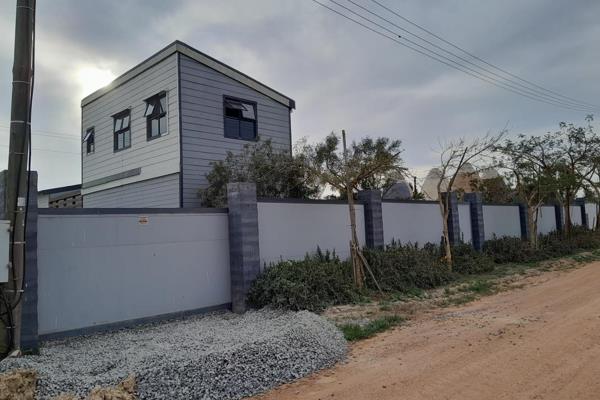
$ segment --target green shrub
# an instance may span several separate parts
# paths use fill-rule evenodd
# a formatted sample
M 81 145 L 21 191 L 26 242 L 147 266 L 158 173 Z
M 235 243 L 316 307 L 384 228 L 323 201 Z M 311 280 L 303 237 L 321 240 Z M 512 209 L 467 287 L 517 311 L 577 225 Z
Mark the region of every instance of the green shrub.
M 483 253 L 476 251 L 470 244 L 463 243 L 453 246 L 453 271 L 456 273 L 466 275 L 486 273 L 494 270 L 494 259 Z
M 415 288 L 426 289 L 437 287 L 452 280 L 453 275 L 447 265 L 441 260 L 439 246 L 428 244 L 421 248 L 417 245 L 392 243 L 384 249 L 365 249 L 364 254 L 377 281 L 383 291 L 407 291 Z M 370 275 L 366 275 L 367 286 L 371 289 L 377 289 Z
M 522 262 L 531 262 L 570 255 L 582 250 L 586 250 L 600 248 L 600 235 L 598 232 L 590 231 L 582 227 L 574 226 L 569 236 L 559 232 L 552 232 L 548 234 L 542 235 L 538 238 L 538 248 L 534 249 L 529 244 L 529 242 L 513 237 L 506 237 L 496 238 L 489 240 L 484 243 L 483 252 L 497 263 Z
M 500 237 L 485 241 L 483 248 L 483 253 L 492 258 L 495 263 L 524 262 L 536 261 L 540 255 L 533 249 L 531 247 L 528 242 L 516 237 Z
M 354 302 L 360 298 L 358 291 L 354 288 L 351 265 L 347 262 L 340 261 L 338 257 L 329 253 L 323 254 L 319 249 L 317 254 L 309 256 L 300 261 L 282 261 L 266 267 L 264 271 L 253 284 L 248 295 L 248 301 L 251 306 L 258 308 L 268 306 L 293 310 L 300 310 L 319 311 L 329 306 Z

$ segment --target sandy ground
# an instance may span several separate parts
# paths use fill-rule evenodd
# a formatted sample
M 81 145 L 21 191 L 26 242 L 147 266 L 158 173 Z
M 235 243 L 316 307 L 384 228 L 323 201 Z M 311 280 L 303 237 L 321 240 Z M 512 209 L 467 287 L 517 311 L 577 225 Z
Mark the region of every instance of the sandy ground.
M 264 400 L 311 399 L 408 399 L 412 400 L 425 399 L 534 399 L 539 400 L 600 399 L 600 263 L 593 263 L 571 271 L 555 271 L 527 278 L 524 288 L 500 293 L 461 307 L 445 308 L 423 313 L 405 325 L 354 345 L 348 361 L 333 368 L 284 386 L 256 398 Z

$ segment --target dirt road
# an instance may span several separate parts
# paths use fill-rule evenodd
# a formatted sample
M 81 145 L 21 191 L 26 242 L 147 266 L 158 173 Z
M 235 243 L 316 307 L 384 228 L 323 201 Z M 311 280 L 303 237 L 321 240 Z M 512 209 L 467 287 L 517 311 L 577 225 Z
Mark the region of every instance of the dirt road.
M 600 263 L 593 263 L 569 272 L 550 272 L 528 279 L 527 285 L 523 288 L 494 295 L 462 307 L 442 309 L 419 316 L 408 324 L 355 345 L 347 362 L 327 371 L 281 387 L 256 399 L 288 400 L 293 399 L 361 399 L 406 399 L 410 400 L 453 399 L 469 400 L 494 399 L 578 400 L 600 399 Z

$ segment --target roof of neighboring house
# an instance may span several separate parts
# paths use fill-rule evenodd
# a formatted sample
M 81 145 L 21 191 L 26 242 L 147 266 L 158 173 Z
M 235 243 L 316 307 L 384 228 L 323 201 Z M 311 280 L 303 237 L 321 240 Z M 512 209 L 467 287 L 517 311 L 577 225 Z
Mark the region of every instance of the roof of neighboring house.
M 111 83 L 87 96 L 81 102 L 82 107 L 98 99 L 111 90 L 121 85 L 157 64 L 171 55 L 178 52 L 187 56 L 253 89 L 292 109 L 295 109 L 295 101 L 279 92 L 265 85 L 232 67 L 225 64 L 207 55 L 180 41 L 177 40 L 172 43 L 147 59 L 118 77 Z
M 46 189 L 39 191 L 38 190 L 38 194 L 53 194 L 67 192 L 79 190 L 81 189 L 81 184 L 74 184 L 76 185 L 72 185 L 60 187 Z

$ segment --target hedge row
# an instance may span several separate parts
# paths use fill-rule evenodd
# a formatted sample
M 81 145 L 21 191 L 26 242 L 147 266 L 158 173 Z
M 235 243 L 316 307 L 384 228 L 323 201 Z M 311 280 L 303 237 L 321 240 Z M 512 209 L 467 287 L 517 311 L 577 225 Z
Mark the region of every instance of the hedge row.
M 600 234 L 582 229 L 574 229 L 570 237 L 565 237 L 557 233 L 540 236 L 538 249 L 532 249 L 529 244 L 518 238 L 504 237 L 485 241 L 483 252 L 477 252 L 469 244 L 461 244 L 454 247 L 453 255 L 454 259 L 452 271 L 443 260 L 443 253 L 440 246 L 429 244 L 422 247 L 411 244 L 392 243 L 384 249 L 365 249 L 364 254 L 376 279 L 383 291 L 390 292 L 403 292 L 417 289 L 430 289 L 446 284 L 464 275 L 492 272 L 497 264 L 531 262 L 568 255 L 581 250 L 600 248 Z M 268 306 L 285 309 L 319 311 L 330 306 L 356 302 L 367 295 L 369 290 L 376 290 L 376 284 L 368 273 L 366 281 L 366 290 L 362 292 L 358 291 L 353 284 L 351 265 L 349 261 L 342 261 L 335 254 L 318 250 L 315 254 L 306 256 L 304 260 L 296 261 L 284 261 L 268 266 L 254 283 L 249 292 L 248 299 L 251 305 L 258 308 Z

